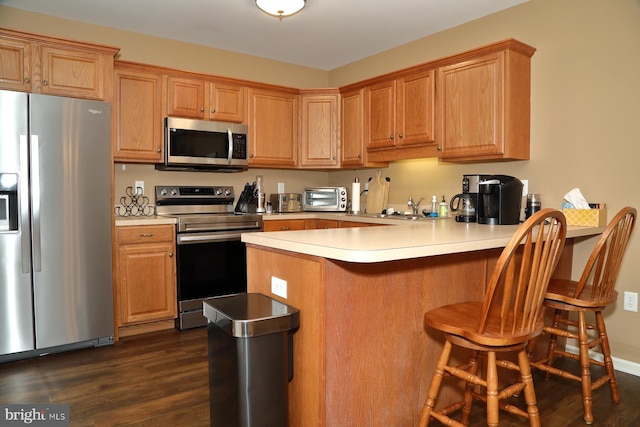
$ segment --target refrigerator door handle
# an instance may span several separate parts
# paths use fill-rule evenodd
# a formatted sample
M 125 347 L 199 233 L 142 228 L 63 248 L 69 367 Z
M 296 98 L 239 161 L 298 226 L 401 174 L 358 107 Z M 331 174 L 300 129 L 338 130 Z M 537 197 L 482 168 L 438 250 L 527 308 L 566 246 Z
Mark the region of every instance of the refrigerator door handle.
M 19 190 L 20 198 L 19 202 L 21 235 L 21 250 L 22 272 L 26 274 L 31 272 L 30 235 L 28 231 L 29 225 L 29 184 L 27 168 L 29 157 L 28 144 L 27 135 L 19 135 L 20 164 L 20 174 L 19 178 L 20 184 Z
M 41 250 L 40 205 L 40 188 L 39 165 L 39 142 L 38 135 L 31 135 L 31 166 L 32 214 L 32 231 L 33 253 L 33 265 L 34 272 L 41 271 Z

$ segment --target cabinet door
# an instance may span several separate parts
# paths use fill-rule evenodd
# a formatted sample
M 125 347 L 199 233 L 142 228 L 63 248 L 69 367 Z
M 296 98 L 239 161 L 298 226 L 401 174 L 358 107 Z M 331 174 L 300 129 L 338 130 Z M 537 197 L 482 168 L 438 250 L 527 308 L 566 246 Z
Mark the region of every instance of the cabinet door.
M 389 81 L 366 88 L 367 126 L 367 149 L 378 149 L 391 148 L 396 145 L 395 138 L 395 98 L 396 86 L 395 81 Z
M 31 61 L 30 63 L 32 45 L 30 43 L 17 40 L 5 39 L 0 39 L 0 88 L 7 90 L 23 91 L 27 92 L 31 90 Z
M 249 143 L 250 166 L 281 167 L 297 167 L 298 123 L 298 95 L 271 90 L 250 89 L 249 130 L 250 134 Z
M 115 147 L 114 158 L 118 161 L 130 161 L 154 163 L 159 163 L 162 159 L 163 135 L 162 106 L 162 75 L 125 70 L 116 70 L 115 75 L 114 133 Z
M 111 79 L 112 65 L 112 58 L 108 59 L 106 55 L 94 52 L 75 50 L 68 48 L 63 49 L 41 45 L 42 77 L 40 90 L 43 94 L 67 96 L 101 100 L 105 99 L 106 91 L 105 83 L 107 78 Z
M 439 69 L 438 83 L 440 123 L 438 140 L 441 145 L 441 159 L 471 156 L 484 156 L 504 153 L 504 142 L 502 133 L 504 113 L 503 94 L 503 70 L 504 52 L 499 52 L 480 57 L 476 59 L 445 67 Z
M 430 70 L 396 80 L 396 136 L 397 146 L 407 146 L 434 143 L 435 107 L 435 70 Z
M 242 123 L 244 120 L 245 91 L 243 87 L 234 85 L 215 83 L 210 84 L 210 98 L 209 102 L 210 118 L 216 120 Z
M 119 274 L 120 324 L 123 325 L 160 320 L 171 319 L 177 317 L 177 303 L 175 279 L 175 261 L 173 257 L 173 245 L 168 243 L 157 243 L 159 244 L 127 245 L 119 247 Z
M 300 164 L 304 167 L 337 167 L 339 163 L 338 159 L 339 133 L 339 94 L 331 95 L 302 95 L 301 100 L 301 159 Z
M 205 105 L 205 83 L 203 80 L 174 77 L 169 76 L 167 80 L 168 90 L 167 103 L 168 101 L 167 109 L 168 115 L 173 116 L 192 118 L 199 119 L 204 119 L 206 110 Z
M 341 128 L 342 133 L 341 142 L 341 166 L 363 166 L 365 161 L 365 132 L 364 89 L 342 94 L 342 113 Z

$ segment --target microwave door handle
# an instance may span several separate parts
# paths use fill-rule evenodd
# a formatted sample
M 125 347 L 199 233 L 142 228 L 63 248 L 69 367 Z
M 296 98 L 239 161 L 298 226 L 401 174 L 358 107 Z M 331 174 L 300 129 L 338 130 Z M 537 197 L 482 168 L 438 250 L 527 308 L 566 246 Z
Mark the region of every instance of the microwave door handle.
M 233 141 L 232 132 L 230 128 L 227 128 L 228 140 L 228 151 L 227 164 L 231 164 L 233 152 Z

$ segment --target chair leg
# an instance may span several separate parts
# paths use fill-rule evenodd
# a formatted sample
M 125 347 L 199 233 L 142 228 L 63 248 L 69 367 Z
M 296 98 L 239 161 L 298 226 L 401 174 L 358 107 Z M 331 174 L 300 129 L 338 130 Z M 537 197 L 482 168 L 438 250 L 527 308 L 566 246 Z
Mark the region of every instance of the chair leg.
M 527 410 L 530 427 L 540 427 L 540 419 L 535 392 L 535 390 L 528 357 L 525 349 L 518 352 L 518 357 L 520 372 L 520 380 L 525 383 L 524 391 L 525 401 L 527 405 Z
M 462 409 L 461 423 L 468 426 L 473 402 L 473 393 L 475 386 L 472 382 L 467 382 L 465 387 L 465 391 L 464 398 L 465 403 Z M 472 356 L 471 354 L 469 373 L 474 376 L 477 375 L 478 367 L 477 351 L 473 351 Z
M 487 354 L 487 375 L 486 379 L 487 387 L 486 395 L 487 401 L 487 426 L 492 427 L 497 427 L 499 424 L 499 418 L 498 377 L 496 361 L 496 353 L 490 350 Z
M 581 379 L 582 397 L 584 412 L 584 422 L 590 425 L 593 421 L 592 407 L 593 403 L 592 399 L 591 380 L 590 368 L 589 345 L 588 332 L 586 320 L 584 312 L 578 312 L 578 325 L 579 347 L 579 351 L 581 370 Z
M 437 364 L 435 372 L 430 384 L 427 396 L 421 414 L 419 422 L 419 427 L 424 427 L 428 426 L 431 416 L 431 412 L 433 411 L 445 373 L 444 369 L 448 362 L 452 348 L 452 344 L 447 340 L 446 340 L 439 358 Z
M 557 347 L 557 342 L 558 336 L 554 333 L 549 333 L 550 338 L 549 339 L 548 349 L 547 356 L 547 365 L 552 366 L 555 359 L 555 351 Z M 561 310 L 556 309 L 553 316 L 552 323 L 552 328 L 557 329 L 559 325 L 561 316 Z M 548 370 L 545 375 L 545 379 L 549 381 L 551 374 Z
M 603 316 L 601 311 L 595 311 L 596 323 L 601 342 L 600 344 L 603 356 L 606 371 L 609 378 L 609 385 L 612 401 L 617 404 L 620 400 L 620 397 L 614 368 L 611 356 L 611 352 Z

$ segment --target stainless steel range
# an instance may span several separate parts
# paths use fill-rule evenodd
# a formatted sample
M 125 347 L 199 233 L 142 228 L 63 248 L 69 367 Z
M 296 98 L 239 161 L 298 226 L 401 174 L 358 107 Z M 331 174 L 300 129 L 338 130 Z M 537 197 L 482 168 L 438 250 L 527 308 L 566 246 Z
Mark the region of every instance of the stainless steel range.
M 177 248 L 176 253 L 178 309 L 179 314 L 176 326 L 182 330 L 206 325 L 207 321 L 202 312 L 202 303 L 204 299 L 217 296 L 246 292 L 247 287 L 246 256 L 245 246 L 241 241 L 241 234 L 247 232 L 263 231 L 262 216 L 255 214 L 236 214 L 233 207 L 234 197 L 233 187 L 225 186 L 155 186 L 157 214 L 177 218 L 176 235 Z

